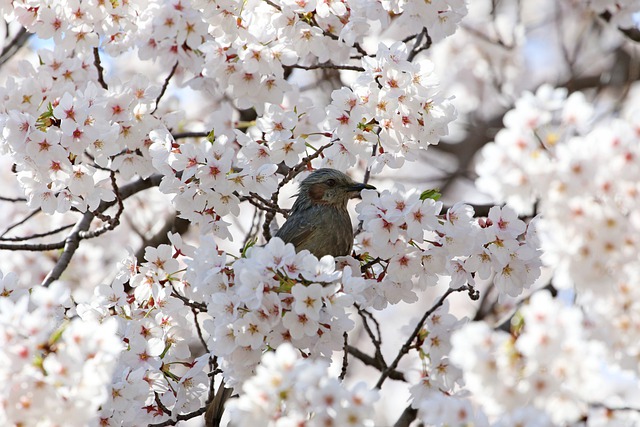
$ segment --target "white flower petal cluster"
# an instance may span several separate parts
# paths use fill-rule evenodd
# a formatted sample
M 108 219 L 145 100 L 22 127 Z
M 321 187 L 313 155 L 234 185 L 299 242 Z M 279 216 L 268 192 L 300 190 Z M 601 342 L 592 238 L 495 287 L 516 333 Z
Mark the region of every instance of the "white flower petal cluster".
M 373 426 L 373 404 L 378 398 L 377 391 L 371 391 L 364 383 L 359 383 L 349 390 L 335 378 L 328 375 L 328 365 L 325 361 L 302 358 L 299 351 L 289 344 L 283 344 L 275 350 L 265 353 L 254 375 L 243 384 L 241 396 L 228 402 L 227 407 L 230 411 L 231 421 L 234 425 L 250 427 L 258 425 L 265 426 L 305 425 L 310 427 L 331 425 L 342 426 Z
M 208 379 L 206 367 L 209 360 L 208 354 L 195 359 L 188 345 L 193 339 L 192 326 L 188 318 L 192 310 L 172 294 L 178 291 L 184 291 L 183 284 L 174 278 L 180 267 L 176 254 L 193 254 L 194 248 L 181 242 L 178 236 L 172 235 L 173 245 L 161 245 L 156 248 L 148 247 L 145 252 L 145 261 L 138 266 L 133 256 L 123 262 L 121 273 L 111 285 L 102 285 L 96 288 L 94 297 L 89 304 L 80 304 L 77 309 L 80 316 L 87 321 L 115 319 L 118 325 L 117 337 L 125 347 L 120 356 L 111 385 L 109 397 L 100 408 L 100 417 L 104 425 L 140 425 L 165 420 L 169 417 L 166 408 L 173 414 L 186 413 L 200 408 L 208 396 Z M 124 291 L 124 283 L 128 283 L 135 288 L 133 294 L 129 296 Z
M 85 51 L 101 45 L 115 53 L 119 53 L 131 47 L 135 39 L 139 17 L 146 9 L 148 0 L 124 1 L 91 1 L 73 0 L 62 2 L 51 0 L 40 1 L 26 0 L 20 0 L 12 2 L 0 4 L 0 11 L 8 21 L 16 20 L 28 30 L 42 39 L 53 39 L 56 45 L 68 51 L 75 49 Z
M 202 326 L 210 335 L 209 349 L 217 356 L 228 383 L 232 385 L 246 379 L 254 370 L 264 350 L 277 347 L 286 341 L 309 355 L 329 357 L 335 351 L 341 349 L 343 342 L 343 334 L 355 327 L 345 310 L 354 302 L 352 298 L 342 290 L 337 282 L 341 273 L 336 271 L 333 257 L 327 256 L 319 260 L 307 251 L 296 252 L 291 244 L 285 244 L 278 238 L 274 238 L 265 247 L 252 247 L 246 257 L 236 260 L 231 270 L 214 257 L 213 265 L 204 274 L 200 273 L 201 266 L 211 264 L 211 251 L 215 246 L 214 242 L 204 243 L 196 252 L 193 259 L 186 262 L 189 266 L 184 278 L 192 289 L 197 289 L 202 300 L 207 301 L 208 311 L 212 318 Z
M 338 138 L 334 145 L 325 152 L 325 165 L 344 170 L 371 155 L 371 147 L 376 146 L 377 150 L 369 160 L 372 173 L 377 173 L 385 166 L 395 169 L 401 167 L 405 160 L 416 160 L 417 151 L 438 143 L 440 138 L 448 133 L 448 124 L 456 118 L 452 104 L 440 94 L 437 78 L 433 72 L 433 64 L 427 60 L 409 62 L 406 43 L 397 42 L 390 46 L 379 44 L 377 55 L 373 58 L 362 58 L 364 70 L 350 88 L 338 89 L 332 93 L 332 101 L 327 110 L 326 128 Z
M 77 317 L 71 319 L 65 318 L 65 309 L 70 306 L 69 291 L 62 282 L 55 282 L 48 288 L 35 287 L 30 295 L 24 294 L 17 299 L 0 294 L 0 380 L 3 385 L 0 392 L 0 424 L 5 425 L 82 426 L 99 423 L 99 408 L 107 401 L 113 372 L 123 346 L 117 337 L 115 321 L 100 322 L 94 321 L 85 321 Z M 2 279 L 5 287 L 12 277 L 10 272 Z
M 153 142 L 150 147 L 153 166 L 164 175 L 159 189 L 164 193 L 174 195 L 172 203 L 181 216 L 200 226 L 200 232 L 204 234 L 211 233 L 219 237 L 232 240 L 229 230 L 230 223 L 222 219 L 227 215 L 239 216 L 240 210 L 240 196 L 255 193 L 268 199 L 276 189 L 278 184 L 275 174 L 277 166 L 270 162 L 250 161 L 238 162 L 234 141 L 229 140 L 226 135 L 221 135 L 211 142 L 207 139 L 183 144 L 178 144 L 166 129 L 151 131 L 150 137 Z
M 11 155 L 16 163 L 19 181 L 27 196 L 30 208 L 40 208 L 48 214 L 68 212 L 72 207 L 82 212 L 95 209 L 101 201 L 112 201 L 115 197 L 108 174 L 99 169 L 108 168 L 118 172 L 127 180 L 135 174 L 147 178 L 153 171 L 146 157 L 148 134 L 151 128 L 158 126 L 158 120 L 150 116 L 150 108 L 158 91 L 143 76 L 137 76 L 126 85 L 113 84 L 113 89 L 104 89 L 94 82 L 95 76 L 88 56 L 57 53 L 44 50 L 39 54 L 43 64 L 36 69 L 27 63 L 23 63 L 19 75 L 10 80 L 11 91 L 4 89 L 1 93 L 5 101 L 0 109 L 0 122 L 2 126 L 0 137 L 0 151 Z
M 593 107 L 579 91 L 567 96 L 566 90 L 543 86 L 534 94 L 526 93 L 505 116 L 505 128 L 496 135 L 495 142 L 486 146 L 477 169 L 479 176 L 477 183 L 481 190 L 501 200 L 505 200 L 519 212 L 531 212 L 534 202 L 538 201 L 538 210 L 545 218 L 540 222 L 541 238 L 547 262 L 555 268 L 554 285 L 565 288 L 574 286 L 581 292 L 607 293 L 615 287 L 605 285 L 611 278 L 640 267 L 637 256 L 640 251 L 640 222 L 637 214 L 640 210 L 637 194 L 637 184 L 640 179 L 640 170 L 637 160 L 640 155 L 640 147 L 637 143 L 637 120 L 634 113 L 615 119 L 599 121 Z
M 453 334 L 452 340 L 451 361 L 463 370 L 466 387 L 490 415 L 502 415 L 501 425 L 505 425 L 508 419 L 526 419 L 529 426 L 536 419 L 553 421 L 553 425 L 563 425 L 577 422 L 588 411 L 590 402 L 604 402 L 607 407 L 613 408 L 627 406 L 622 402 L 637 401 L 640 382 L 638 375 L 613 364 L 609 365 L 604 344 L 593 338 L 590 319 L 577 307 L 565 305 L 562 301 L 552 298 L 548 292 L 538 292 L 531 297 L 529 304 L 522 307 L 517 318 L 521 322 L 516 335 L 493 330 L 484 322 L 470 323 Z M 491 380 L 498 377 L 500 381 Z
M 386 190 L 380 193 L 365 190 L 362 194 L 363 201 L 356 208 L 363 225 L 363 232 L 356 238 L 362 248 L 370 257 L 387 260 L 383 269 L 373 269 L 377 279 L 369 279 L 364 301 L 359 302 L 380 309 L 389 302 L 394 303 L 400 300 L 411 302 L 416 300 L 415 292 L 436 284 L 439 276 L 450 276 L 450 288 L 458 289 L 467 284 L 474 286 L 476 277 L 487 279 L 494 273 L 494 280 L 501 297 L 516 297 L 531 286 L 540 274 L 540 254 L 534 220 L 528 226 L 509 208 L 492 207 L 486 219 L 474 219 L 473 207 L 458 203 L 441 216 L 442 204 L 429 198 L 421 200 L 419 193 L 411 193 L 406 198 L 400 193 L 395 194 Z

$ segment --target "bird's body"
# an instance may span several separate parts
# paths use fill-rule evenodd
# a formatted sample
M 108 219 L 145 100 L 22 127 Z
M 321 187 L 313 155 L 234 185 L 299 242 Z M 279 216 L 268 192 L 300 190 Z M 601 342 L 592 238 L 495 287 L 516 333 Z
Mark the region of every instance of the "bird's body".
M 375 189 L 372 185 L 357 183 L 345 174 L 333 169 L 318 169 L 301 182 L 298 197 L 291 210 L 287 220 L 275 235 L 287 243 L 292 243 L 298 251 L 306 249 L 319 258 L 326 255 L 338 256 L 349 255 L 352 249 L 353 241 L 353 231 L 349 214 L 347 208 L 347 203 L 350 198 L 357 197 L 362 189 Z

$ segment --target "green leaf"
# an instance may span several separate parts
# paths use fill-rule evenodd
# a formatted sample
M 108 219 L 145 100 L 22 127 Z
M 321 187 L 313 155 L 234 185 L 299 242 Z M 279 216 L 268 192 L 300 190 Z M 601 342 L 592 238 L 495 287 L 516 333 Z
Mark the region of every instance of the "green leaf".
M 430 189 L 422 192 L 420 196 L 420 200 L 433 199 L 434 201 L 438 201 L 441 197 L 442 196 L 438 189 Z
M 246 253 L 248 250 L 250 248 L 256 244 L 258 239 L 256 237 L 249 239 L 246 243 L 241 252 L 241 256 L 242 258 L 246 258 Z
M 215 131 L 216 130 L 212 129 L 207 136 L 207 141 L 213 144 L 215 140 Z

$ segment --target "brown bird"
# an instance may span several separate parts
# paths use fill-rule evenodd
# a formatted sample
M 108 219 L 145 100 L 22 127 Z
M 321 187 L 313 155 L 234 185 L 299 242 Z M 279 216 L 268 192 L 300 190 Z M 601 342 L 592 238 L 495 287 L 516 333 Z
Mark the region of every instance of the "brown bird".
M 298 251 L 306 249 L 319 258 L 326 255 L 339 256 L 350 255 L 353 244 L 353 229 L 347 207 L 348 200 L 359 196 L 362 189 L 376 189 L 372 185 L 354 182 L 349 176 L 335 169 L 323 168 L 315 171 L 302 181 L 296 200 L 286 221 L 275 236 L 280 238 L 286 243 L 292 243 Z

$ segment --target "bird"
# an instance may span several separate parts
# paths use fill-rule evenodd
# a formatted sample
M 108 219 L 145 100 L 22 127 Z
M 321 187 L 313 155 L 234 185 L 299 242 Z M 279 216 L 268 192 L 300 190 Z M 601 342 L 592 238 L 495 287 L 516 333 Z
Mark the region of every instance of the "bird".
M 343 172 L 329 168 L 322 168 L 314 171 L 301 182 L 296 200 L 285 222 L 275 235 L 287 243 L 292 243 L 298 252 L 306 249 L 318 258 L 328 255 L 336 257 L 350 255 L 353 244 L 353 230 L 350 216 L 347 207 L 348 200 L 360 196 L 360 192 L 365 189 L 376 190 L 374 186 L 364 183 L 356 182 Z

